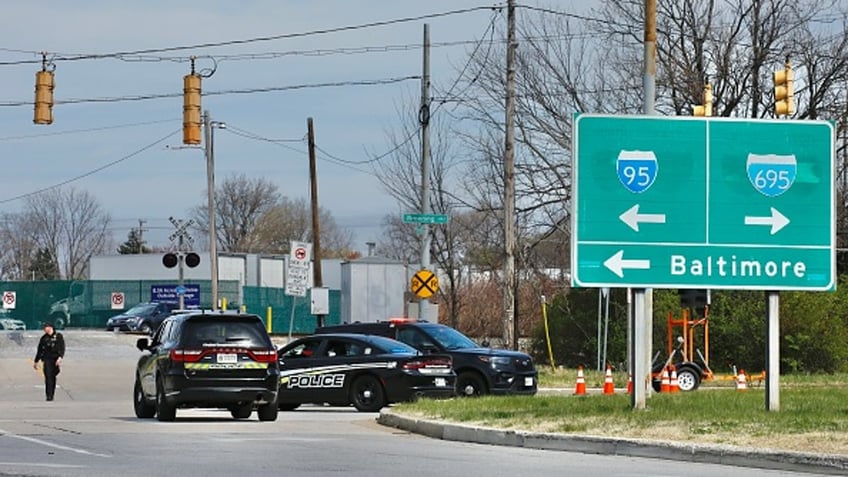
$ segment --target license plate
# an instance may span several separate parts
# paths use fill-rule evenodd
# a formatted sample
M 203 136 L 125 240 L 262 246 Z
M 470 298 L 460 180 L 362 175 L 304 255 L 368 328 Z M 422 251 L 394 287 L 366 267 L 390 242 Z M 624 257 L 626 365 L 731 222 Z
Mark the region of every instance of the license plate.
M 527 387 L 532 387 L 533 385 L 533 377 L 525 377 L 524 381 L 524 385 Z
M 447 385 L 446 380 L 445 378 L 436 378 L 435 381 L 435 386 L 440 387 L 444 387 Z
M 233 364 L 238 362 L 237 354 L 231 353 L 227 353 L 223 354 L 217 354 L 217 363 L 228 364 Z

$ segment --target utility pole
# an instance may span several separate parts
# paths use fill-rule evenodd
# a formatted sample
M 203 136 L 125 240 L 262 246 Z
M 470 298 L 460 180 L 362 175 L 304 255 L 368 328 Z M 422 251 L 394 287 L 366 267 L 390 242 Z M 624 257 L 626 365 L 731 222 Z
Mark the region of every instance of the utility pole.
M 503 280 L 503 337 L 505 346 L 513 348 L 517 338 L 514 334 L 515 328 L 515 183 L 514 158 L 514 125 L 515 103 L 515 54 L 517 46 L 515 35 L 515 0 L 509 0 L 507 8 L 508 15 L 507 36 L 507 66 L 505 112 L 504 184 L 504 236 L 505 250 Z
M 313 246 L 313 269 L 314 281 L 313 288 L 320 288 L 323 286 L 321 262 L 320 235 L 319 214 L 317 180 L 315 145 L 313 119 L 307 117 L 308 135 L 308 147 L 310 180 Z M 324 315 L 317 315 L 317 327 L 323 327 Z
M 430 166 L 429 126 L 430 114 L 430 59 L 429 55 L 430 51 L 429 25 L 424 23 L 423 44 L 423 71 L 421 85 L 421 104 L 419 112 L 419 121 L 421 128 L 421 188 L 420 207 L 422 216 L 430 213 L 430 178 L 429 174 Z M 430 270 L 430 250 L 431 240 L 429 228 L 429 224 L 423 222 L 420 226 L 421 240 L 421 270 Z M 419 298 L 419 309 L 418 318 L 422 320 L 429 320 L 430 310 L 429 298 Z
M 137 237 L 139 245 L 138 254 L 142 254 L 144 249 L 143 231 L 144 233 L 144 225 L 146 221 L 142 219 L 138 220 L 139 224 Z
M 204 114 L 205 152 L 207 167 L 207 178 L 208 204 L 207 208 L 209 233 L 210 276 L 212 308 L 213 311 L 218 309 L 218 271 L 217 248 L 216 217 L 215 205 L 214 154 L 214 141 L 213 126 L 208 109 Z

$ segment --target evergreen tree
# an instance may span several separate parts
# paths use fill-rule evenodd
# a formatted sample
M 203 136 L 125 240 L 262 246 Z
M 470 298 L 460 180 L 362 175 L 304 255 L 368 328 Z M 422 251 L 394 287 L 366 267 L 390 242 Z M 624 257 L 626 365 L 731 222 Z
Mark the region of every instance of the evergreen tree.
M 60 278 L 59 265 L 56 259 L 48 248 L 40 248 L 35 253 L 31 260 L 29 272 L 33 279 L 34 280 L 54 280 Z
M 135 228 L 129 231 L 127 241 L 120 245 L 117 250 L 119 254 L 134 254 L 151 253 L 151 249 L 145 246 L 138 229 Z

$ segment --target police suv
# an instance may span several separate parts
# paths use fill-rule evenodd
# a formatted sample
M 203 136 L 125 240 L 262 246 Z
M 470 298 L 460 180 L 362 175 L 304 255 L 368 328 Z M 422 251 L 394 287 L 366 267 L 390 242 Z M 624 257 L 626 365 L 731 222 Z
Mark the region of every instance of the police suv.
M 151 338 L 139 338 L 137 348 L 144 353 L 137 362 L 134 392 L 134 410 L 138 418 L 151 418 L 157 416 L 160 421 L 174 421 L 177 408 L 199 407 L 228 409 L 236 420 L 249 418 L 255 408 L 260 421 L 275 421 L 278 414 L 277 398 L 280 378 L 276 350 L 259 315 L 224 312 L 178 312 L 167 318 Z
M 352 405 L 358 410 L 364 412 L 374 412 L 391 403 L 411 400 L 420 397 L 450 397 L 455 395 L 455 376 L 449 355 L 424 354 L 405 344 L 385 337 L 353 334 L 324 334 L 297 339 L 278 350 L 280 374 L 279 408 L 286 411 L 293 410 L 305 403 L 315 403 L 342 406 Z
M 373 334 L 392 338 L 407 344 L 425 353 L 436 353 L 449 355 L 452 359 L 453 367 L 457 377 L 457 393 L 462 396 L 470 396 L 488 394 L 523 394 L 532 395 L 537 392 L 537 379 L 538 373 L 530 356 L 522 352 L 482 347 L 466 336 L 453 328 L 441 324 L 404 318 L 394 318 L 388 321 L 365 323 L 358 322 L 317 328 L 316 333 L 337 333 L 341 332 Z

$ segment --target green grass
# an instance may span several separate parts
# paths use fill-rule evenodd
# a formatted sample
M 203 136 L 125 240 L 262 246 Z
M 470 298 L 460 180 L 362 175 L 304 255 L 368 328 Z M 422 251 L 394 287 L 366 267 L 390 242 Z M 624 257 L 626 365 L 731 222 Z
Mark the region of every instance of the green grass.
M 611 396 L 599 394 L 580 396 L 573 396 L 573 380 L 577 372 L 561 371 L 572 378 L 571 383 L 558 371 L 556 376 L 540 375 L 541 387 L 566 387 L 566 392 L 533 396 L 487 396 L 473 399 L 425 400 L 394 406 L 396 412 L 417 417 L 498 428 L 541 432 L 572 433 L 642 438 L 667 439 L 837 453 L 848 454 L 848 375 L 782 377 L 779 397 L 780 409 L 776 411 L 765 411 L 765 393 L 763 388 L 750 387 L 746 392 L 738 392 L 731 388 L 702 388 L 694 392 L 670 394 L 653 393 L 647 401 L 647 409 L 633 410 L 630 396 L 621 392 Z M 592 377 L 586 376 L 589 387 L 597 378 L 593 373 Z M 603 382 L 603 373 L 598 373 L 600 386 Z M 622 388 L 626 382 L 616 385 Z

